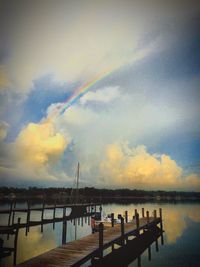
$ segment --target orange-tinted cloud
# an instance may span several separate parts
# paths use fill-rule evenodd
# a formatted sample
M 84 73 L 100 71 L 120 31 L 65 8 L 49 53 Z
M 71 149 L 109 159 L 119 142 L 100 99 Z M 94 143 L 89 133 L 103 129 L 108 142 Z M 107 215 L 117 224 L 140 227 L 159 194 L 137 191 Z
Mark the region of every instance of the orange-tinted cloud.
M 107 146 L 106 151 L 106 158 L 101 162 L 100 166 L 100 170 L 104 177 L 108 178 L 108 183 L 114 184 L 120 187 L 128 187 L 150 189 L 156 189 L 160 188 L 171 189 L 175 189 L 200 190 L 200 181 L 198 178 L 198 176 L 193 174 L 187 177 L 183 178 L 183 172 L 182 168 L 178 166 L 176 162 L 170 158 L 170 156 L 164 154 L 159 156 L 157 155 L 148 153 L 145 146 L 137 146 L 136 148 L 130 149 L 127 144 L 112 144 Z
M 26 162 L 32 165 L 39 166 L 46 164 L 51 161 L 56 161 L 62 155 L 68 144 L 68 142 L 63 135 L 55 131 L 52 123 L 48 121 L 38 124 L 33 123 L 29 123 L 26 128 L 21 131 L 15 141 L 14 145 L 19 153 L 19 157 L 23 159 Z

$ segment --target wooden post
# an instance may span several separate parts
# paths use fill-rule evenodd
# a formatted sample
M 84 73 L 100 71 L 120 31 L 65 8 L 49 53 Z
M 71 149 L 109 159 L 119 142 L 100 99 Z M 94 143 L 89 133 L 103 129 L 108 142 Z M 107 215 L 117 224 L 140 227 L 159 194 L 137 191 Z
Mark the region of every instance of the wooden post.
M 121 233 L 122 243 L 124 246 L 124 219 L 121 215 Z
M 102 218 L 102 206 L 99 207 L 100 215 Z
M 141 256 L 138 256 L 137 260 L 138 258 L 138 267 L 141 267 Z
M 125 211 L 125 222 L 128 223 L 128 211 Z
M 15 212 L 14 210 L 13 210 L 12 217 L 12 226 L 14 224 Z M 16 200 L 13 204 L 13 209 L 14 209 L 16 208 Z
M 104 226 L 103 223 L 100 223 L 99 226 L 99 257 L 102 258 L 103 258 L 103 230 Z
M 13 202 L 11 202 L 10 206 L 9 215 L 8 222 L 8 226 L 10 226 L 11 222 L 12 211 L 13 207 Z M 7 235 L 7 241 L 9 238 L 9 232 Z
M 148 260 L 151 261 L 151 246 L 149 246 L 148 249 Z
M 142 218 L 144 218 L 144 208 L 142 208 Z
M 134 215 L 136 219 L 137 210 L 136 208 L 134 214 Z
M 11 202 L 10 207 L 9 215 L 8 222 L 8 226 L 10 226 L 11 218 L 13 206 L 13 202 Z
M 147 220 L 147 227 L 149 224 L 149 211 L 146 212 Z
M 67 221 L 65 220 L 63 221 L 62 234 L 62 244 L 66 244 L 66 240 L 67 226 Z
M 156 246 L 156 252 L 160 251 L 159 250 L 158 244 L 158 240 L 157 238 L 155 242 Z
M 162 217 L 162 208 L 159 209 L 160 225 L 161 231 L 163 231 Z
M 88 225 L 92 224 L 90 222 L 91 217 L 88 217 Z
M 3 245 L 4 241 L 1 237 L 0 239 L 0 267 L 1 265 L 1 260 L 3 257 Z
M 53 229 L 55 229 L 55 222 L 56 208 L 56 203 L 55 201 L 53 212 Z
M 111 226 L 114 227 L 114 213 L 111 213 Z
M 30 203 L 28 200 L 27 205 L 28 205 L 27 210 L 26 226 L 26 237 L 29 231 L 29 227 L 30 215 Z
M 66 217 L 65 219 L 66 213 L 66 209 L 64 206 L 63 211 L 63 220 L 62 235 L 62 244 L 65 244 L 66 242 L 66 238 L 67 224 Z
M 155 209 L 153 215 L 154 213 L 154 219 L 158 218 L 157 217 L 157 211 Z
M 81 225 L 83 228 L 83 217 L 81 217 Z
M 139 213 L 137 213 L 136 216 L 135 220 L 136 218 L 136 226 L 138 233 L 139 231 L 140 222 L 139 217 Z
M 161 245 L 164 245 L 164 242 L 163 231 L 161 233 Z
M 14 267 L 15 266 L 17 261 L 17 246 L 18 236 L 20 221 L 22 219 L 18 218 L 16 229 L 14 241 L 14 250 L 13 263 Z
M 43 224 L 44 216 L 45 202 L 43 201 L 42 209 L 41 218 L 41 232 L 43 232 Z

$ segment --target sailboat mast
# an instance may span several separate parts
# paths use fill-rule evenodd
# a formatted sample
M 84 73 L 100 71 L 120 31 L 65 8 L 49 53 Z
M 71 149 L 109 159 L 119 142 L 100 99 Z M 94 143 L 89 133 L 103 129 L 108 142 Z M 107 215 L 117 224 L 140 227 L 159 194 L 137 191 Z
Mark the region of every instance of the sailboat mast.
M 80 165 L 78 161 L 77 170 L 77 180 L 76 193 L 76 204 L 78 202 L 78 198 L 79 188 L 79 184 L 80 170 Z

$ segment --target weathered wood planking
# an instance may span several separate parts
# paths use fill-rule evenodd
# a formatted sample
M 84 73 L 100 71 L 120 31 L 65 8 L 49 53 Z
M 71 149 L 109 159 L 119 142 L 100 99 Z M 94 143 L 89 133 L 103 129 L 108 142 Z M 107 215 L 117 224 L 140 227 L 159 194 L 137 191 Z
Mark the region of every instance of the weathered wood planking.
M 78 266 L 85 262 L 91 258 L 98 253 L 99 245 L 99 233 L 95 233 L 88 236 L 82 238 L 78 240 L 73 241 L 61 246 L 51 250 L 43 254 L 29 260 L 17 266 L 19 267 L 55 267 Z M 103 247 L 104 249 L 108 247 L 115 242 L 120 241 L 121 237 L 121 226 L 122 225 L 118 224 L 113 227 L 108 228 L 108 227 L 104 230 L 103 237 Z M 161 218 L 149 218 L 149 222 L 147 225 L 147 218 L 141 218 L 139 221 L 139 229 L 144 229 L 151 225 L 155 225 L 161 222 Z M 124 236 L 127 238 L 131 235 L 135 235 L 138 230 L 134 221 L 129 223 L 125 224 L 125 232 Z
M 58 203 L 55 207 L 55 205 L 47 205 L 44 207 L 30 207 L 29 209 L 27 208 L 20 208 L 4 209 L 0 209 L 0 214 L 8 214 L 12 211 L 13 212 L 28 212 L 28 210 L 35 211 L 49 210 L 60 209 L 66 208 L 81 207 L 94 207 L 101 206 L 101 204 L 99 203 L 85 203 L 83 204 L 74 204 L 58 205 Z

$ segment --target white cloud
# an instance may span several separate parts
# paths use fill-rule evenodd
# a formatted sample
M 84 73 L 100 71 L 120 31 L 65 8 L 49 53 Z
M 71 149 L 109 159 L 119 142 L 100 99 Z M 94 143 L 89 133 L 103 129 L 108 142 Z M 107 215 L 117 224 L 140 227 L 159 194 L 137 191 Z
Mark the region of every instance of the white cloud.
M 119 97 L 120 97 L 121 93 L 120 94 L 119 86 L 109 86 L 111 87 L 100 88 L 102 89 L 97 89 L 97 90 L 93 92 L 89 92 L 80 98 L 80 102 L 83 106 L 84 105 L 88 102 L 92 102 L 93 101 L 97 102 L 108 103 L 114 100 Z
M 48 73 L 53 73 L 58 81 L 75 81 L 79 80 L 86 81 L 97 74 L 100 74 L 106 70 L 114 70 L 128 63 L 132 63 L 142 59 L 161 48 L 160 39 L 154 38 L 147 43 L 141 42 L 148 29 L 155 26 L 144 22 L 138 14 L 137 9 L 143 14 L 146 14 L 146 10 L 134 5 L 128 1 L 123 5 L 119 2 L 114 5 L 112 1 L 110 3 L 92 4 L 91 1 L 84 2 L 84 7 L 80 1 L 79 5 L 66 2 L 59 2 L 59 4 L 53 2 L 46 4 L 35 1 L 31 5 L 24 2 L 18 3 L 18 12 L 12 13 L 12 24 L 8 29 L 6 34 L 9 41 L 10 54 L 5 67 L 7 73 L 13 90 L 18 90 L 25 93 L 31 89 L 33 81 L 39 77 Z M 4 18 L 9 27 L 9 15 Z

